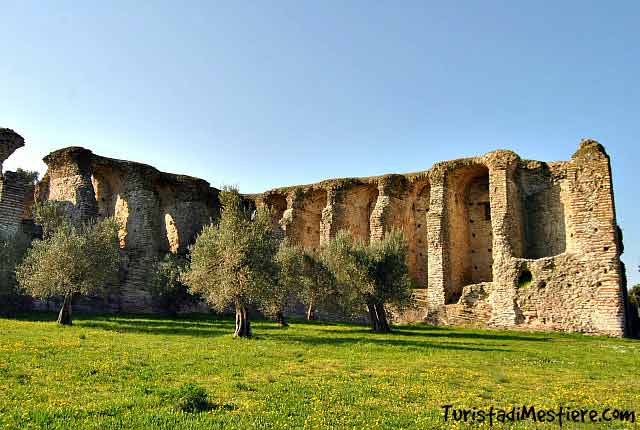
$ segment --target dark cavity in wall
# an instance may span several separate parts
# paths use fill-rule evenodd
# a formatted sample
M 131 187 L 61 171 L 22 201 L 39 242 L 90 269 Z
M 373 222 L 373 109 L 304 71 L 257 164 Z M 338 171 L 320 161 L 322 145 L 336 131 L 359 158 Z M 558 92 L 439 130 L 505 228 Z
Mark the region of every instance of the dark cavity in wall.
M 453 303 L 457 302 L 465 285 L 492 281 L 492 239 L 491 212 L 489 186 L 489 173 L 487 167 L 479 164 L 474 164 L 459 168 L 450 174 L 447 183 L 448 250 L 449 256 L 449 281 L 445 293 L 446 303 Z
M 561 192 L 560 185 L 553 182 L 550 176 L 545 169 L 539 169 L 535 171 L 523 173 L 525 181 L 524 210 L 525 227 L 524 231 L 525 237 L 525 258 L 534 259 L 558 255 L 566 251 L 566 233 L 564 205 L 561 199 Z

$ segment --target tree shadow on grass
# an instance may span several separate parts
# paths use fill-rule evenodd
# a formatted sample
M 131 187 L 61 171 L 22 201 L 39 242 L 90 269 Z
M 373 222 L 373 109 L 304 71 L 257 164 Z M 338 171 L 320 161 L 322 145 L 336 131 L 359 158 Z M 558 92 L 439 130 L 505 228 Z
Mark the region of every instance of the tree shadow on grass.
M 191 324 L 187 322 L 180 322 L 168 321 L 165 323 L 160 323 L 156 322 L 151 324 L 147 321 L 137 321 L 112 319 L 110 320 L 81 320 L 74 323 L 78 327 L 104 330 L 122 333 L 136 333 L 160 335 L 176 335 L 202 337 L 208 337 L 226 335 L 232 334 L 234 330 L 234 322 L 221 320 L 216 324 Z
M 424 326 L 427 328 L 417 328 L 414 326 L 402 327 L 394 327 L 391 336 L 417 336 L 429 338 L 475 339 L 498 341 L 527 341 L 540 342 L 552 340 L 550 337 L 540 337 L 528 335 L 524 333 L 521 335 L 516 333 L 495 331 L 488 330 L 482 333 L 472 332 L 463 332 L 431 326 Z M 374 334 L 368 327 L 359 327 L 351 330 L 350 332 Z M 344 331 L 328 329 L 323 331 L 329 333 L 345 333 Z
M 458 351 L 493 352 L 508 353 L 517 352 L 510 348 L 496 348 L 500 346 L 508 347 L 510 345 L 497 345 L 493 344 L 487 347 L 477 344 L 461 343 L 439 342 L 431 342 L 428 340 L 409 340 L 401 338 L 393 338 L 393 334 L 382 337 L 369 336 L 355 337 L 347 337 L 343 336 L 339 337 L 307 336 L 291 335 L 275 336 L 267 334 L 260 337 L 261 338 L 283 342 L 293 342 L 316 346 L 343 345 L 369 345 L 399 347 L 406 349 L 422 351 L 433 349 L 438 349 Z
M 214 318 L 210 315 L 189 316 L 185 318 L 173 318 L 166 316 L 142 315 L 101 315 L 77 313 L 73 315 L 73 327 L 97 329 L 122 333 L 136 333 L 168 335 L 205 336 L 216 336 L 234 333 L 234 321 L 226 318 Z M 55 324 L 57 314 L 48 312 L 31 312 L 17 315 L 14 319 L 19 321 L 40 322 L 48 322 Z
M 538 342 L 552 340 L 548 337 L 540 337 L 510 332 L 490 331 L 480 332 L 462 331 L 446 327 L 431 326 L 426 324 L 396 326 L 391 334 L 377 334 L 372 332 L 367 325 L 358 325 L 351 323 L 299 320 L 294 318 L 288 319 L 292 327 L 299 327 L 314 333 L 309 336 L 293 335 L 269 320 L 253 318 L 254 334 L 258 339 L 299 342 L 320 345 L 332 345 L 369 343 L 381 345 L 393 345 L 423 349 L 434 348 L 443 348 L 446 344 L 448 349 L 487 351 L 510 351 L 494 348 L 508 345 L 491 342 L 487 348 L 477 344 L 451 343 L 440 342 L 439 339 L 460 339 L 496 341 L 531 341 Z M 152 315 L 99 315 L 78 313 L 74 315 L 74 325 L 78 327 L 104 330 L 122 333 L 134 333 L 204 337 L 232 335 L 235 322 L 233 318 L 207 314 L 184 315 L 173 318 L 168 316 Z M 23 321 L 46 322 L 55 322 L 56 313 L 35 312 L 17 315 L 15 319 Z M 408 340 L 407 336 L 415 339 Z

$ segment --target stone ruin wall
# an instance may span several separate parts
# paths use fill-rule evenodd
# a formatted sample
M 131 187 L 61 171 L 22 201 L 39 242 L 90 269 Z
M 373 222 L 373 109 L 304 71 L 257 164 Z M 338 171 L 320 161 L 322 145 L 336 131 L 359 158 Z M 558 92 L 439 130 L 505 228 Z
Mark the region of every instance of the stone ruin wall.
M 511 151 L 494 151 L 483 156 L 437 163 L 429 170 L 411 174 L 329 180 L 310 185 L 280 188 L 245 197 L 256 205 L 270 207 L 275 233 L 314 250 L 344 228 L 365 241 L 378 240 L 394 227 L 402 229 L 409 242 L 409 271 L 419 288 L 415 290 L 418 308 L 395 318 L 406 321 L 427 321 L 437 324 L 467 324 L 622 335 L 625 323 L 620 254 L 622 250 L 616 222 L 609 159 L 602 145 L 587 139 L 569 161 L 548 163 L 521 159 Z M 218 191 L 203 180 L 160 172 L 149 166 L 97 156 L 87 149 L 73 147 L 54 152 L 45 158 L 49 170 L 36 189 L 36 198 L 68 201 L 77 220 L 113 216 L 124 226 L 120 232 L 123 261 L 119 282 L 111 287 L 108 299 L 86 299 L 84 309 L 114 312 L 156 312 L 149 284 L 150 262 L 167 252 L 184 253 L 201 228 L 219 215 Z M 19 224 L 29 217 L 30 198 L 21 192 L 7 192 L 6 178 L 0 185 L 0 229 Z M 0 159 L 4 160 L 13 151 L 6 137 L 0 144 Z
M 23 234 L 30 235 L 33 230 L 31 207 L 33 203 L 34 189 L 34 184 L 27 181 L 23 176 L 11 171 L 3 172 L 2 166 L 4 161 L 14 152 L 25 145 L 23 138 L 11 130 L 0 128 L 0 233 L 6 236 L 18 234 Z
M 119 233 L 122 258 L 122 265 L 118 282 L 108 288 L 109 294 L 106 300 L 96 297 L 84 300 L 78 307 L 85 310 L 133 313 L 146 313 L 157 311 L 150 281 L 153 262 L 170 252 L 184 254 L 203 226 L 212 222 L 218 215 L 218 190 L 211 188 L 207 182 L 196 178 L 163 173 L 147 165 L 97 156 L 85 148 L 71 147 L 53 153 L 44 158 L 49 170 L 37 187 L 37 197 L 39 201 L 50 200 L 66 201 L 71 204 L 73 217 L 79 221 L 113 216 L 121 226 Z
M 622 335 L 625 321 L 620 262 L 620 248 L 614 208 L 609 158 L 601 145 L 594 141 L 584 140 L 570 161 L 549 163 L 521 159 L 512 151 L 494 151 L 483 156 L 438 163 L 430 170 L 412 174 L 331 180 L 309 185 L 274 189 L 254 197 L 257 203 L 271 208 L 275 231 L 312 250 L 344 228 L 366 241 L 378 240 L 394 227 L 401 228 L 409 241 L 409 270 L 419 288 L 415 290 L 419 310 L 395 317 L 405 321 L 426 320 L 436 324 L 468 324 Z

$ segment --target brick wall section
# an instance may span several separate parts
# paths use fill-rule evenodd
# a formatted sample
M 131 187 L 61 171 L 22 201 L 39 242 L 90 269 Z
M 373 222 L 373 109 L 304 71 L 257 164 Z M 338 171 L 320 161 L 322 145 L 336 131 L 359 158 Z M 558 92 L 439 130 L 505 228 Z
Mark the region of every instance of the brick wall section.
M 447 273 L 449 269 L 448 254 L 446 247 L 448 239 L 447 231 L 445 171 L 441 165 L 437 165 L 430 171 L 430 209 L 427 215 L 428 245 L 428 277 L 426 318 L 433 323 L 441 321 L 440 313 L 444 310 L 446 286 L 448 282 Z
M 150 277 L 153 262 L 167 252 L 184 253 L 203 226 L 211 222 L 217 217 L 219 209 L 218 190 L 211 188 L 206 181 L 191 177 L 164 173 L 143 164 L 110 159 L 92 154 L 89 150 L 73 147 L 54 152 L 44 159 L 49 168 L 44 180 L 40 183 L 39 198 L 44 199 L 65 201 L 69 203 L 77 219 L 113 216 L 120 224 L 120 239 L 122 264 L 119 282 L 112 286 L 106 302 L 93 297 L 80 304 L 79 309 L 128 312 L 153 312 L 156 308 L 151 292 Z
M 0 232 L 6 235 L 11 235 L 15 234 L 21 230 L 22 221 L 29 212 L 28 207 L 31 200 L 33 200 L 33 184 L 26 183 L 21 176 L 13 172 L 3 172 L 2 167 L 4 161 L 18 149 L 24 146 L 24 139 L 12 130 L 4 128 L 0 128 Z
M 7 128 L 0 128 L 0 177 L 3 171 L 2 166 L 3 162 L 9 158 L 16 150 L 24 146 L 24 139 L 18 134 L 12 130 Z
M 511 261 L 514 255 L 512 240 L 520 222 L 521 214 L 515 214 L 511 211 L 517 206 L 512 202 L 521 196 L 511 194 L 514 171 L 519 157 L 509 151 L 496 151 L 488 154 L 484 157 L 489 167 L 489 184 L 491 215 L 491 221 L 493 232 L 493 282 L 484 289 L 490 290 L 487 302 L 491 305 L 492 311 L 489 323 L 499 326 L 513 326 L 517 322 L 516 295 L 516 290 L 515 286 L 518 276 Z
M 416 291 L 421 311 L 397 316 L 401 320 L 426 320 L 439 324 L 466 324 L 607 334 L 621 337 L 624 320 L 609 161 L 601 145 L 586 140 L 571 161 L 548 163 L 522 160 L 512 151 L 494 151 L 484 156 L 437 163 L 430 170 L 413 174 L 331 180 L 312 185 L 271 190 L 291 195 L 309 188 L 326 190 L 327 202 L 320 219 L 320 242 L 332 238 L 339 229 L 346 228 L 359 237 L 366 235 L 368 218 L 368 240 L 378 240 L 392 228 L 402 228 L 410 243 L 410 269 L 415 279 L 425 279 L 424 288 Z M 304 197 L 286 210 L 281 221 L 286 222 L 288 212 L 304 205 Z M 420 189 L 427 183 L 428 202 L 419 199 Z M 427 251 L 423 259 L 418 258 L 420 250 Z M 289 229 L 287 235 L 297 230 Z
M 82 222 L 95 218 L 98 213 L 98 207 L 92 181 L 91 162 L 92 152 L 81 147 L 72 147 L 49 154 L 44 160 L 48 167 L 45 180 L 48 185 L 47 199 L 70 203 L 71 213 L 75 222 Z
M 589 286 L 595 290 L 595 306 L 590 311 L 596 331 L 620 336 L 624 327 L 624 306 L 623 295 L 620 289 L 621 279 L 619 255 L 621 251 L 618 245 L 611 173 L 609 158 L 602 146 L 593 140 L 584 140 L 572 158 L 567 170 L 568 184 L 567 191 L 571 204 L 568 211 L 571 231 L 574 236 L 570 242 L 570 248 L 582 258 L 596 283 Z
M 274 189 L 260 195 L 246 196 L 256 204 L 272 207 L 274 230 L 311 250 L 333 237 L 342 228 L 365 240 L 378 240 L 394 227 L 403 229 L 409 242 L 410 273 L 422 288 L 416 290 L 420 310 L 398 317 L 404 320 L 426 320 L 439 324 L 466 324 L 583 332 L 621 336 L 624 326 L 623 299 L 609 158 L 597 142 L 585 140 L 569 162 L 546 163 L 522 160 L 511 151 L 495 151 L 479 157 L 437 163 L 429 170 L 411 174 L 329 180 L 315 184 Z M 218 211 L 217 192 L 201 180 L 162 173 L 148 166 L 100 157 L 74 147 L 48 156 L 50 171 L 38 188 L 41 198 L 63 198 L 75 206 L 79 217 L 114 216 L 123 222 L 121 241 L 125 263 L 121 282 L 112 289 L 117 292 L 120 311 L 154 311 L 148 291 L 148 266 L 153 257 L 164 252 L 184 252 L 202 226 Z
M 29 208 L 33 201 L 34 185 L 24 180 L 24 178 L 14 172 L 5 172 L 0 178 L 0 230 L 5 234 L 10 236 L 22 231 L 22 227 L 23 221 L 29 220 L 31 214 Z

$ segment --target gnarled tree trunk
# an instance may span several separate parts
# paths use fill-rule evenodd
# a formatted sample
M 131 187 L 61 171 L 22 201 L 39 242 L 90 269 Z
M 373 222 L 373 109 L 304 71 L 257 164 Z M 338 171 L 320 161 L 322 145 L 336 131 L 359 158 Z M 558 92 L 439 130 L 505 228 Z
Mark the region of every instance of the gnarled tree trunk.
M 284 315 L 282 311 L 278 311 L 276 314 L 276 321 L 279 327 L 288 327 L 288 323 L 285 320 L 285 319 Z
M 72 325 L 72 301 L 74 295 L 70 294 L 65 295 L 63 305 L 60 311 L 58 316 L 57 323 L 61 325 Z
M 379 333 L 387 333 L 391 332 L 391 330 L 387 320 L 386 312 L 383 303 L 376 303 L 374 304 L 368 304 L 369 317 L 372 331 Z
M 234 337 L 250 337 L 252 336 L 249 317 L 247 309 L 245 305 L 240 303 L 236 303 L 236 327 Z

